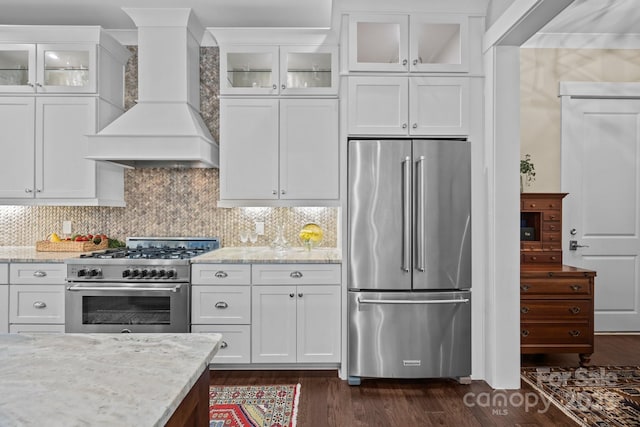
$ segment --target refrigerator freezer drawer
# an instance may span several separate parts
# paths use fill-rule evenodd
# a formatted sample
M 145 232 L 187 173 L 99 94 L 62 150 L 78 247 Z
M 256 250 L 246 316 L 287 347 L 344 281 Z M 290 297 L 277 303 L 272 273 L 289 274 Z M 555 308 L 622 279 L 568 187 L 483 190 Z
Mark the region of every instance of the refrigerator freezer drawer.
M 349 377 L 407 378 L 465 377 L 471 375 L 471 291 L 437 292 L 367 292 L 349 291 Z

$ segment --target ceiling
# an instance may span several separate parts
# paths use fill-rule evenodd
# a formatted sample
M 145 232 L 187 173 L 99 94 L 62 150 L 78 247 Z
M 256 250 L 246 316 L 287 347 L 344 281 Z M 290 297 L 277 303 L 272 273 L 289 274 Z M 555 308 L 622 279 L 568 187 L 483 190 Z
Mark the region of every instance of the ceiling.
M 191 8 L 203 27 L 330 27 L 332 0 L 182 0 L 178 1 L 174 0 L 0 0 L 0 24 L 17 25 L 99 25 L 106 29 L 135 29 L 134 23 L 121 9 L 122 7 L 145 8 L 165 8 L 176 7 Z
M 541 33 L 587 33 L 610 34 L 640 34 L 640 1 L 636 0 L 576 0 L 539 31 Z

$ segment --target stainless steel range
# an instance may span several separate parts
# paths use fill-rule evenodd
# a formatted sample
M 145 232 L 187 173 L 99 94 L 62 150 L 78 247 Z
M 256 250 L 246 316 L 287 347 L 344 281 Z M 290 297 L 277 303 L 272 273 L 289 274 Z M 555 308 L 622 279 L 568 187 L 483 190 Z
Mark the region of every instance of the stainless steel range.
M 96 252 L 67 260 L 67 288 L 65 299 L 65 332 L 146 332 L 190 332 L 190 258 L 219 248 L 219 238 L 155 238 L 131 237 L 126 240 L 127 247 Z

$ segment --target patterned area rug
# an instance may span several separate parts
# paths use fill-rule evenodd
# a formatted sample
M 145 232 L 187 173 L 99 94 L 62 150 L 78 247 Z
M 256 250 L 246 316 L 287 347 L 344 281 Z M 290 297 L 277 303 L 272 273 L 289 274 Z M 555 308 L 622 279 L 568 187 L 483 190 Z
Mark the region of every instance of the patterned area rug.
M 640 366 L 603 366 L 601 367 L 575 368 L 522 368 L 521 373 L 522 379 L 547 398 L 556 406 L 580 425 L 592 427 L 605 427 L 640 426 Z
M 231 386 L 211 386 L 209 395 L 210 399 L 209 411 L 210 427 L 295 427 L 297 414 L 300 389 L 300 384 L 295 385 Z

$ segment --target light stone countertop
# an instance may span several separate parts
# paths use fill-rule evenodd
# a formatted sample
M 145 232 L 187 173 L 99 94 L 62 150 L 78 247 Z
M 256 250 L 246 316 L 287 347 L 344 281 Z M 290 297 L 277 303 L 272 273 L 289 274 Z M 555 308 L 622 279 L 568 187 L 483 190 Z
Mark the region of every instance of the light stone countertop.
M 217 334 L 0 334 L 0 427 L 27 427 L 32 426 L 67 427 L 84 426 L 127 427 L 164 426 L 168 420 L 203 372 L 217 351 L 220 338 Z
M 301 247 L 292 247 L 283 252 L 277 251 L 269 247 L 226 247 L 213 251 L 209 252 L 191 259 L 191 263 L 342 263 L 341 251 L 336 248 L 315 248 L 309 251 Z
M 84 252 L 44 252 L 36 251 L 35 246 L 0 246 L 0 262 L 28 262 L 39 263 L 43 262 L 62 263 L 65 259 L 78 257 Z

